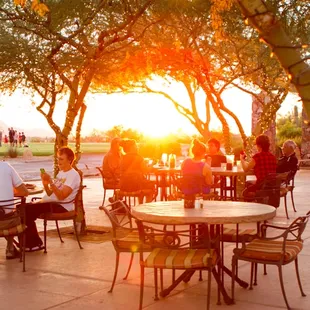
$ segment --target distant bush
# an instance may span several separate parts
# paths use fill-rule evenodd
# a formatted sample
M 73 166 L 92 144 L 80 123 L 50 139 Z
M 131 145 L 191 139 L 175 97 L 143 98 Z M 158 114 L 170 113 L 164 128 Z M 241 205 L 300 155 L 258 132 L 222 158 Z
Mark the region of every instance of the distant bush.
M 18 153 L 17 148 L 11 147 L 10 147 L 7 152 L 6 156 L 11 157 L 9 158 L 14 158 L 18 157 L 19 154 Z
M 297 125 L 289 121 L 286 121 L 282 126 L 278 128 L 277 135 L 279 139 L 293 139 L 298 138 L 302 136 L 302 131 L 301 127 L 295 126 Z
M 141 143 L 139 146 L 139 154 L 144 157 L 148 158 L 159 159 L 161 158 L 162 153 L 172 154 L 176 154 L 178 156 L 182 155 L 181 154 L 181 144 L 177 142 L 166 142 L 160 143 L 152 142 L 149 142 L 145 143 Z

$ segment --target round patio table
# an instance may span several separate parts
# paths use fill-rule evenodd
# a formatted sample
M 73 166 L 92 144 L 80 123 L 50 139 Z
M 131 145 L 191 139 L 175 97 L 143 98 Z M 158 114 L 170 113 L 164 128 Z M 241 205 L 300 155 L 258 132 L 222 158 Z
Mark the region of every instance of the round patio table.
M 211 167 L 212 175 L 217 176 L 219 176 L 221 181 L 220 184 L 220 197 L 225 200 L 229 198 L 233 200 L 237 200 L 237 188 L 238 178 L 241 179 L 244 184 L 247 176 L 254 175 L 254 171 L 253 170 L 246 172 L 245 173 L 241 167 L 240 170 L 237 166 L 233 166 L 231 170 L 227 170 L 226 168 L 218 167 Z M 227 179 L 231 180 L 230 181 L 230 185 L 228 187 L 227 184 Z M 227 195 L 228 191 L 230 191 L 230 196 Z
M 139 205 L 132 208 L 132 214 L 139 219 L 150 222 L 164 224 L 187 224 L 204 223 L 221 225 L 224 224 L 235 224 L 259 222 L 271 219 L 276 215 L 276 209 L 273 207 L 268 205 L 257 203 L 233 201 L 203 201 L 203 208 L 198 207 L 191 209 L 184 208 L 184 201 L 159 201 Z
M 139 205 L 132 208 L 132 214 L 140 220 L 156 224 L 173 225 L 183 224 L 186 225 L 202 223 L 212 224 L 218 227 L 224 224 L 239 224 L 244 223 L 259 222 L 271 219 L 276 215 L 276 209 L 272 206 L 256 203 L 232 201 L 203 201 L 203 207 L 197 207 L 190 209 L 184 208 L 184 201 L 158 201 Z M 190 271 L 186 271 L 173 282 L 171 286 L 161 292 L 161 296 L 167 296 L 180 282 L 186 278 L 190 278 L 194 272 Z M 232 302 L 225 289 L 223 281 L 219 280 L 220 284 L 220 288 L 226 304 L 231 304 Z M 248 287 L 247 283 L 237 277 L 236 280 L 242 287 Z M 224 272 L 231 276 L 231 271 L 224 264 L 222 267 Z M 220 234 L 221 229 L 215 230 Z

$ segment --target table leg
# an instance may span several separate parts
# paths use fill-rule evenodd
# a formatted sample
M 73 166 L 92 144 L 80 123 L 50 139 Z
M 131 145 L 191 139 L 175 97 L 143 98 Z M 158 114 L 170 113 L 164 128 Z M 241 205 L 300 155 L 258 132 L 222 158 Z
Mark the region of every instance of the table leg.
M 240 279 L 239 277 L 235 276 L 235 280 L 241 287 L 246 288 L 250 285 L 246 282 Z M 232 277 L 232 272 L 228 267 L 224 266 L 222 266 L 223 271 L 231 277 Z
M 184 272 L 169 286 L 169 287 L 161 291 L 160 294 L 161 297 L 165 297 L 170 294 L 171 291 L 180 283 L 184 280 L 191 277 L 194 273 L 196 271 L 188 270 Z

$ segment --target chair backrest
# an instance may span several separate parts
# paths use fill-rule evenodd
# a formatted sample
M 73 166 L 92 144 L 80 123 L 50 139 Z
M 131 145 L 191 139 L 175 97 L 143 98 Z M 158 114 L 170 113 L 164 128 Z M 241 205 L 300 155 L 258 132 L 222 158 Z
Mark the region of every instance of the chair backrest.
M 219 237 L 211 239 L 212 234 L 210 231 L 210 226 L 205 223 L 192 225 L 188 226 L 180 225 L 164 225 L 156 224 L 149 222 L 143 221 L 136 219 L 136 221 L 139 233 L 140 242 L 145 245 L 149 246 L 151 248 L 185 249 L 193 248 L 197 249 L 202 248 L 211 250 L 211 248 L 219 248 Z
M 17 204 L 17 203 L 21 203 L 21 199 L 20 197 L 16 197 L 16 198 L 8 200 L 0 200 L 0 220 L 3 219 L 6 213 L 5 211 L 8 210 L 13 210 L 13 208 L 11 208 Z
M 289 172 L 284 172 L 286 173 L 272 173 L 267 175 L 263 181 L 259 184 L 259 188 L 256 192 L 255 197 L 258 202 L 274 206 L 275 208 L 279 207 L 280 201 L 280 190 L 281 184 L 286 183 L 288 178 Z
M 285 240 L 294 241 L 302 241 L 302 239 L 301 237 L 306 227 L 310 217 L 310 210 L 305 216 L 301 216 L 294 220 L 287 229 L 284 234 L 284 237 L 287 239 Z
M 182 175 L 180 178 L 176 179 L 175 184 L 180 191 L 185 194 L 187 193 L 198 194 L 202 194 L 203 192 L 203 188 L 206 187 L 205 178 L 204 176 L 188 175 Z
M 104 175 L 103 171 L 101 167 L 96 167 L 96 168 L 100 173 L 102 180 L 102 184 L 104 189 Z
M 119 200 L 117 201 L 105 206 L 100 207 L 102 208 L 109 219 L 111 223 L 113 231 L 113 237 L 116 238 L 118 229 L 119 230 L 128 229 L 132 229 L 132 216 L 130 212 L 130 210 L 126 203 L 126 202 Z

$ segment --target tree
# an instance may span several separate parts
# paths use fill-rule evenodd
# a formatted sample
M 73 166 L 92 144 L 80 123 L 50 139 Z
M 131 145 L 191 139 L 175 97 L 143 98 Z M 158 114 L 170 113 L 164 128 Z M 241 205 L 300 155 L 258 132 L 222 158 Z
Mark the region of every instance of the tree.
M 38 95 L 42 98 L 39 104 L 35 103 L 37 110 L 44 116 L 56 135 L 55 154 L 60 146 L 67 145 L 68 137 L 72 130 L 78 116 L 80 117 L 77 125 L 77 129 L 81 128 L 83 117 L 86 107 L 84 101 L 86 94 L 92 87 L 92 83 L 98 74 L 102 75 L 117 67 L 118 58 L 123 49 L 136 41 L 143 33 L 147 24 L 147 18 L 144 12 L 152 5 L 153 0 L 121 1 L 86 1 L 80 0 L 72 2 L 68 1 L 45 1 L 47 8 L 43 14 L 39 15 L 31 9 L 31 1 L 18 1 L 21 5 L 14 6 L 12 2 L 1 0 L 0 21 L 1 30 L 0 47 L 0 69 L 1 89 L 13 92 L 17 88 L 24 88 L 25 92 Z M 54 118 L 54 113 L 56 106 L 66 99 L 67 101 L 66 118 L 62 127 Z M 79 140 L 79 133 L 75 135 Z
M 230 87 L 235 86 L 259 98 L 257 91 L 263 91 L 271 97 L 271 103 L 267 109 L 265 115 L 275 114 L 288 91 L 286 78 L 275 60 L 269 57 L 269 50 L 262 45 L 254 31 L 244 31 L 239 11 L 235 13 L 223 27 L 226 31 L 225 41 L 217 42 L 211 24 L 210 9 L 201 10 L 202 2 L 197 1 L 190 7 L 185 4 L 183 9 L 178 3 L 178 11 L 172 10 L 164 15 L 160 22 L 152 25 L 138 47 L 128 53 L 122 70 L 108 78 L 120 89 L 129 91 L 133 89 L 161 94 L 171 101 L 179 113 L 186 117 L 202 136 L 207 140 L 209 136 L 210 109 L 212 108 L 222 124 L 226 151 L 230 153 L 230 131 L 227 118 L 231 118 L 237 124 L 245 146 L 249 142 L 245 134 L 241 123 L 234 113 L 226 107 L 221 97 L 222 93 Z M 149 81 L 155 76 L 159 76 L 166 80 L 168 85 L 174 81 L 182 83 L 188 94 L 189 104 L 176 100 L 169 92 L 154 88 Z M 204 112 L 199 111 L 196 94 L 201 90 L 205 93 Z M 260 133 L 271 118 L 265 117 L 263 125 L 257 129 L 256 134 Z
M 62 1 L 45 0 L 47 9 L 34 7 L 33 3 L 40 5 L 40 1 L 15 1 L 22 5 L 15 6 L 11 1 L 0 0 L 0 68 L 1 90 L 12 92 L 17 88 L 23 88 L 25 93 L 36 94 L 42 99 L 38 104 L 34 101 L 36 108 L 46 119 L 51 128 L 55 133 L 54 174 L 58 173 L 57 156 L 58 148 L 67 145 L 69 136 L 78 117 L 76 129 L 76 150 L 79 158 L 80 132 L 86 107 L 84 102 L 87 92 L 91 89 L 93 80 L 98 73 L 107 72 L 114 69 L 117 64 L 118 55 L 123 49 L 137 40 L 143 33 L 146 22 L 139 26 L 139 21 L 146 18 L 145 12 L 154 0 L 120 1 L 91 0 Z M 62 127 L 54 118 L 55 107 L 67 98 L 66 118 Z M 79 211 L 83 231 L 85 225 L 83 204 L 81 203 Z
M 258 32 L 262 41 L 269 45 L 273 54 L 277 57 L 279 62 L 286 72 L 291 82 L 295 87 L 303 103 L 306 112 L 310 117 L 310 80 L 309 53 L 309 26 L 308 24 L 310 5 L 309 1 L 305 0 L 272 1 L 254 0 L 236 0 L 245 19 L 246 23 L 250 23 Z M 214 20 L 221 21 L 220 14 L 225 10 L 232 8 L 233 1 L 219 0 L 214 3 Z M 306 44 L 302 41 L 305 37 L 307 38 Z M 285 21 L 289 22 L 287 25 Z

